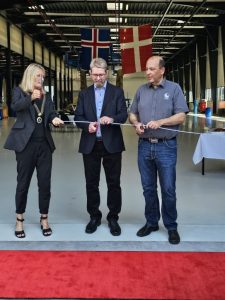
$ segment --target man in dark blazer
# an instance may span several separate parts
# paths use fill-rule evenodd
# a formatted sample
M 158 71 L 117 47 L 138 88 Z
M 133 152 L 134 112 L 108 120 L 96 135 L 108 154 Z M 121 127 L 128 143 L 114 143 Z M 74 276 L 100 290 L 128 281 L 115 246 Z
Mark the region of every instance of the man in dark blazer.
M 106 78 L 108 74 L 106 61 L 101 58 L 94 58 L 90 65 L 90 75 L 94 84 L 79 93 L 77 107 L 75 113 L 75 120 L 78 127 L 82 129 L 82 132 L 80 141 L 79 152 L 83 154 L 83 158 L 86 182 L 87 204 L 87 210 L 90 216 L 90 222 L 87 224 L 85 233 L 93 233 L 101 223 L 102 214 L 99 208 L 100 204 L 99 181 L 100 181 L 101 161 L 104 167 L 108 191 L 107 196 L 107 204 L 109 211 L 107 218 L 111 234 L 116 236 L 121 234 L 121 229 L 118 223 L 118 216 L 121 210 L 122 199 L 121 192 L 120 182 L 122 153 L 125 149 L 120 125 L 112 123 L 124 123 L 127 118 L 127 110 L 123 90 L 109 83 Z

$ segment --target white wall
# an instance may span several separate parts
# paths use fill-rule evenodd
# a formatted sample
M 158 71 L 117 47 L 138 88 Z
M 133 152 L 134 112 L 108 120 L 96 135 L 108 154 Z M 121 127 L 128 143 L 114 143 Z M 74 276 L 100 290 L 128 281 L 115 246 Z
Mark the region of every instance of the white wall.
M 124 74 L 123 83 L 123 87 L 125 95 L 125 97 L 133 100 L 135 94 L 139 86 L 143 84 L 147 83 L 147 78 L 146 80 L 145 72 L 142 72 L 133 74 L 125 75 Z

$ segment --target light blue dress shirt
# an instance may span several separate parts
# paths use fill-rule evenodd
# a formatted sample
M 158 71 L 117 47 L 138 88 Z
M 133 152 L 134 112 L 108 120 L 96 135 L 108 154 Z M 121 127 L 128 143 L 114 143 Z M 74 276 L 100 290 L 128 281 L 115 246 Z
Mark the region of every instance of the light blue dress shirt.
M 94 85 L 95 97 L 95 103 L 96 107 L 97 119 L 99 121 L 101 115 L 103 103 L 105 94 L 106 86 L 107 82 L 105 82 L 103 87 L 96 87 L 96 85 Z M 99 138 L 101 138 L 101 130 L 100 125 L 99 125 L 96 132 L 96 136 Z

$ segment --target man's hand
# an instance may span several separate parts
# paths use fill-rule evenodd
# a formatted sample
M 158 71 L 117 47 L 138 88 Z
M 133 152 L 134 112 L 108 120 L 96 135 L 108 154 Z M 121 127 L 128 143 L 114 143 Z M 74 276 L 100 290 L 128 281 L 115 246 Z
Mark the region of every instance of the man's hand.
M 112 120 L 114 119 L 106 116 L 104 116 L 99 119 L 100 124 L 104 125 L 108 125 L 112 123 L 113 123 L 114 120 Z
M 138 135 L 142 135 L 144 133 L 145 127 L 142 123 L 139 122 L 134 125 L 136 130 L 136 132 Z
M 89 133 L 95 133 L 97 130 L 98 123 L 96 122 L 91 122 L 89 125 L 88 129 Z
M 155 120 L 157 121 L 151 121 L 146 124 L 146 128 L 154 129 L 158 129 L 161 125 L 162 127 L 160 120 Z

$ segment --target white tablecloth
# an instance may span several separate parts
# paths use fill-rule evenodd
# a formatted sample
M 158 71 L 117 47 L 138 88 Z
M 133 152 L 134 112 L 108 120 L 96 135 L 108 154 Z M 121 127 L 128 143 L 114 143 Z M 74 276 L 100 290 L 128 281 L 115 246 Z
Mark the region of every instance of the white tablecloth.
M 225 161 L 225 133 L 223 132 L 212 132 L 210 133 L 204 133 L 200 135 L 193 157 L 193 160 L 194 164 L 200 163 L 203 158 L 224 159 Z

